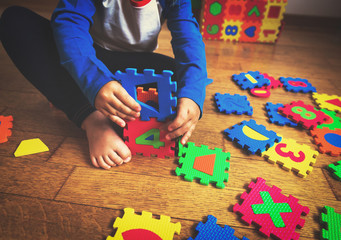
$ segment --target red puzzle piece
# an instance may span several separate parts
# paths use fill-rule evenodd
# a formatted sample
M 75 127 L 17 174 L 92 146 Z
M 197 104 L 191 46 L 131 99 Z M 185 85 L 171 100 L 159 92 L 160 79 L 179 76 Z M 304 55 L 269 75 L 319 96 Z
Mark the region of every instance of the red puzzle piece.
M 10 130 L 13 126 L 12 120 L 13 122 L 13 117 L 11 116 L 0 116 L 0 143 L 3 143 L 8 141 L 8 136 L 9 138 L 12 134 L 12 131 Z
M 221 35 L 222 27 L 222 25 L 224 21 L 224 13 L 226 5 L 226 1 L 224 0 L 206 0 L 204 8 L 204 18 L 202 18 L 206 20 L 202 23 L 202 34 L 205 39 L 220 39 Z
M 252 182 L 248 186 L 251 190 L 249 193 L 245 192 L 240 197 L 244 200 L 242 204 L 237 204 L 233 207 L 233 211 L 243 215 L 242 220 L 249 224 L 253 223 L 260 227 L 260 232 L 267 236 L 273 235 L 280 239 L 286 240 L 299 239 L 300 234 L 295 232 L 296 228 L 301 228 L 304 226 L 305 220 L 301 218 L 301 215 L 307 215 L 309 212 L 309 208 L 298 203 L 298 199 L 290 195 L 287 197 L 281 193 L 281 189 L 275 186 L 270 187 L 265 184 L 265 180 L 258 177 L 256 183 Z
M 314 106 L 304 104 L 301 100 L 296 102 L 294 101 L 289 104 L 284 105 L 284 107 L 279 107 L 278 111 L 291 120 L 296 123 L 301 124 L 304 128 L 308 129 L 312 129 L 328 120 L 329 117 L 321 111 L 316 110 L 315 111 Z

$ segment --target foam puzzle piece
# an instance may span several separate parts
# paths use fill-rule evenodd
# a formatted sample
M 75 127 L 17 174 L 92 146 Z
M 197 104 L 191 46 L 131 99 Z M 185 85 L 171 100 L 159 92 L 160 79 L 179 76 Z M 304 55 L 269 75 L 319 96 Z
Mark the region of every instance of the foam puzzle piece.
M 339 162 L 332 163 L 327 166 L 327 169 L 331 172 L 333 177 L 338 180 L 341 181 L 341 161 L 337 161 Z
M 236 237 L 234 235 L 235 230 L 226 224 L 223 228 L 218 225 L 217 223 L 217 219 L 212 215 L 208 215 L 206 223 L 201 222 L 196 226 L 196 230 L 199 232 L 194 240 L 239 240 L 241 239 Z M 242 240 L 249 240 L 248 238 L 244 237 L 243 236 Z M 191 237 L 186 240 L 193 240 Z
M 261 28 L 261 23 L 259 22 L 245 22 L 245 20 L 242 24 L 241 28 L 239 41 L 242 42 L 256 42 L 259 37 L 259 35 Z
M 322 108 L 326 109 L 328 110 L 337 112 L 341 112 L 341 97 L 336 95 L 321 94 L 317 93 L 313 93 L 312 96 L 312 97 L 321 109 Z
M 245 5 L 245 12 L 243 20 L 246 22 L 257 22 L 261 23 L 264 17 L 264 13 L 266 8 L 267 2 L 265 1 L 259 1 L 255 0 L 257 1 L 247 1 Z
M 269 0 L 271 1 L 267 1 L 266 9 L 264 15 L 263 21 L 265 22 L 269 22 L 275 24 L 279 22 L 282 22 L 285 10 L 285 6 L 287 5 L 287 0 Z
M 143 90 L 143 87 L 137 87 L 136 92 L 137 90 L 137 100 L 141 102 L 146 103 L 150 101 L 157 103 L 158 103 L 158 94 L 157 89 L 153 88 L 149 88 L 148 91 Z
M 202 29 L 201 33 L 205 39 L 220 39 L 221 37 L 222 29 L 222 25 L 224 21 L 225 2 L 227 1 L 223 0 L 206 0 L 204 5 L 203 18 L 204 20 L 201 25 Z
M 243 201 L 242 204 L 234 204 L 233 211 L 242 215 L 241 219 L 249 225 L 253 223 L 260 227 L 259 231 L 263 234 L 268 237 L 271 235 L 283 240 L 299 239 L 300 234 L 296 232 L 296 228 L 303 228 L 305 220 L 300 217 L 309 213 L 309 208 L 298 203 L 298 199 L 290 195 L 287 197 L 281 193 L 281 189 L 273 185 L 272 187 L 266 185 L 265 180 L 259 177 L 258 177 L 256 181 L 249 184 L 248 188 L 251 189 L 249 193 L 245 192 L 240 196 Z
M 264 77 L 265 79 L 269 79 L 270 81 L 270 85 L 266 86 L 263 86 L 262 89 L 269 89 L 267 90 L 278 88 L 283 87 L 283 84 L 278 80 L 271 76 L 266 73 L 261 73 Z
M 327 206 L 325 206 L 322 211 L 321 216 L 322 230 L 321 239 L 336 240 L 340 240 L 341 238 L 341 214 L 336 213 L 334 208 Z
M 226 93 L 224 94 L 216 93 L 214 98 L 217 106 L 220 112 L 223 112 L 227 114 L 236 113 L 234 114 L 240 115 L 244 114 L 251 115 L 253 114 L 253 109 L 251 105 L 250 107 L 250 102 L 248 101 L 246 96 L 237 94 L 233 95 L 228 94 Z
M 127 122 L 127 124 L 123 132 L 124 139 L 126 144 L 130 149 L 132 154 L 135 155 L 140 152 L 144 156 L 149 156 L 154 155 L 160 158 L 170 157 L 174 157 L 175 141 L 173 140 L 167 140 L 165 137 L 167 133 L 166 131 L 161 131 L 160 129 L 163 123 L 164 122 L 158 122 L 156 118 L 152 118 L 148 121 L 141 121 L 139 117 L 136 120 Z
M 271 94 L 269 90 L 267 89 L 257 88 L 253 88 L 255 89 L 251 89 L 250 92 L 253 96 L 259 97 L 262 98 L 266 98 L 270 97 Z
M 323 123 L 328 120 L 329 117 L 321 111 L 315 110 L 313 106 L 304 104 L 304 102 L 300 101 L 294 102 L 296 101 L 294 101 L 289 104 L 284 105 L 284 107 L 279 107 L 277 111 L 281 113 L 292 121 L 301 125 L 306 129 L 312 129 L 318 125 Z
M 320 128 L 316 128 L 310 131 L 311 136 L 313 136 L 314 142 L 318 147 L 320 153 L 326 153 L 331 155 L 332 156 L 337 156 L 341 155 L 341 129 L 330 130 L 329 128 L 325 128 L 319 129 Z
M 117 230 L 114 236 L 115 237 L 109 236 L 105 240 L 137 240 L 135 239 L 144 240 L 172 240 L 175 233 L 180 235 L 181 226 L 181 222 L 173 223 L 170 222 L 171 218 L 168 216 L 161 215 L 159 219 L 153 218 L 151 212 L 142 211 L 142 215 L 135 214 L 134 209 L 130 208 L 125 208 L 123 218 L 116 218 L 113 227 L 118 229 Z
M 226 153 L 222 151 L 223 150 L 218 148 L 212 149 L 208 149 L 208 146 L 204 145 L 198 147 L 192 142 L 188 142 L 187 145 L 183 146 L 179 143 L 179 150 L 178 154 L 179 158 L 179 164 L 182 166 L 176 168 L 175 172 L 177 176 L 184 176 L 184 180 L 192 182 L 195 179 L 200 179 L 200 184 L 207 185 L 210 183 L 216 183 L 216 187 L 221 189 L 225 187 L 224 182 L 228 182 L 228 173 L 226 172 L 231 167 L 228 161 L 230 158 L 230 153 Z
M 325 113 L 328 117 L 329 115 L 329 119 L 326 120 L 326 122 L 320 125 L 318 125 L 315 127 L 322 129 L 324 127 L 326 127 L 332 130 L 339 128 L 341 128 L 341 118 L 340 118 L 336 116 L 336 112 L 327 110 L 328 109 L 321 109 L 321 111 Z
M 258 41 L 260 42 L 267 43 L 273 43 L 277 41 L 280 33 L 283 26 L 283 22 L 273 22 L 266 21 L 262 23 L 261 29 L 259 35 Z
M 4 116 L 0 115 L 0 143 L 4 143 L 8 141 L 8 136 L 9 138 L 12 134 L 11 128 L 13 128 L 13 118 L 10 114 L 10 116 Z
M 267 102 L 265 106 L 267 113 L 270 122 L 280 126 L 284 126 L 285 125 L 293 127 L 297 127 L 297 124 L 293 122 L 289 119 L 283 116 L 278 113 L 278 108 L 283 107 L 284 107 L 284 105 L 279 103 L 278 104 L 274 104 L 270 102 Z
M 285 77 L 280 77 L 279 79 L 283 84 L 284 88 L 288 91 L 293 92 L 301 92 L 303 93 L 316 92 L 316 88 L 312 86 L 312 84 L 306 79 L 299 78 Z
M 35 139 L 22 140 L 18 147 L 14 153 L 14 156 L 17 157 L 33 154 L 49 151 L 49 148 L 38 138 L 33 138 Z
M 141 105 L 141 121 L 148 121 L 152 117 L 156 117 L 160 121 L 164 121 L 168 118 L 175 114 L 175 110 L 172 108 L 175 108 L 177 104 L 177 97 L 173 97 L 173 94 L 176 94 L 177 88 L 177 83 L 171 80 L 171 77 L 174 73 L 165 69 L 161 74 L 155 74 L 155 71 L 151 69 L 146 69 L 141 73 L 137 73 L 137 70 L 133 68 L 127 68 L 125 73 L 118 70 L 115 74 L 115 78 L 120 81 L 123 87 L 128 93 L 131 96 Z M 160 105 L 158 110 L 151 106 L 138 100 L 137 97 L 137 87 L 144 84 L 148 84 L 151 83 L 157 83 L 157 90 L 159 94 L 158 104 Z
M 264 86 L 265 85 L 270 85 L 270 81 L 269 79 L 265 79 L 263 75 L 258 72 L 260 71 L 250 71 L 246 73 L 234 74 L 232 76 L 232 80 L 236 82 L 240 87 L 240 88 L 244 90 L 247 89 L 251 89 Z
M 291 139 L 282 138 L 282 141 L 279 143 L 275 143 L 275 145 L 264 152 L 262 154 L 269 162 L 273 163 L 277 163 L 281 165 L 283 169 L 289 171 L 291 170 L 297 172 L 297 175 L 304 178 L 307 174 L 311 173 L 313 169 L 312 165 L 315 165 L 316 159 L 319 154 L 317 151 L 311 149 L 308 145 L 302 144 L 298 144 L 295 140 Z
M 260 153 L 273 146 L 275 142 L 281 142 L 282 137 L 278 136 L 274 131 L 269 131 L 262 125 L 258 125 L 255 120 L 251 119 L 248 121 L 244 121 L 239 124 L 234 125 L 231 129 L 226 129 L 224 132 L 230 140 L 235 142 L 242 148 L 253 154 Z

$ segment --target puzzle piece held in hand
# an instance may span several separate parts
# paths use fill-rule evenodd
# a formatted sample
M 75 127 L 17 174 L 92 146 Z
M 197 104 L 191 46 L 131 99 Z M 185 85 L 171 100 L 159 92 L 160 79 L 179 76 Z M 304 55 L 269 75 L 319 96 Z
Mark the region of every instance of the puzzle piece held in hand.
M 255 88 L 262 87 L 265 85 L 270 85 L 270 81 L 269 79 L 265 79 L 263 75 L 258 72 L 260 71 L 250 71 L 246 73 L 234 74 L 233 73 L 232 80 L 235 81 L 243 90 L 247 89 L 251 89 Z
M 235 142 L 242 148 L 253 154 L 260 153 L 273 146 L 275 142 L 280 142 L 282 138 L 273 131 L 269 131 L 262 125 L 258 125 L 252 118 L 248 121 L 244 121 L 239 124 L 234 125 L 231 129 L 227 129 L 224 131 L 229 139 Z
M 317 93 L 313 93 L 312 97 L 315 101 L 317 105 L 321 108 L 327 109 L 328 110 L 337 112 L 341 112 L 341 97 L 336 95 L 321 94 Z
M 1 116 L 0 114 L 0 143 L 4 143 L 8 141 L 8 136 L 9 138 L 12 134 L 11 128 L 13 127 L 13 118 L 10 114 L 10 116 Z
M 304 104 L 301 100 L 296 102 L 294 101 L 289 104 L 284 105 L 284 107 L 282 107 L 278 108 L 278 112 L 282 113 L 285 116 L 296 123 L 300 124 L 306 129 L 312 129 L 318 125 L 323 123 L 328 120 L 329 117 L 321 111 L 315 110 L 313 106 Z
M 316 163 L 316 159 L 319 154 L 318 152 L 311 149 L 308 145 L 302 144 L 298 144 L 295 140 L 282 138 L 282 141 L 279 143 L 275 143 L 275 145 L 264 152 L 262 154 L 269 162 L 273 163 L 277 163 L 281 165 L 285 170 L 289 171 L 291 170 L 297 172 L 299 177 L 306 177 L 313 169 L 312 165 Z
M 220 112 L 223 112 L 227 114 L 236 113 L 234 114 L 240 115 L 244 114 L 251 115 L 253 114 L 253 109 L 251 105 L 250 107 L 250 102 L 248 101 L 246 96 L 242 96 L 238 94 L 233 95 L 216 93 L 215 96 L 215 101 Z
M 280 126 L 284 126 L 285 125 L 293 127 L 297 127 L 297 124 L 293 122 L 289 119 L 283 116 L 278 113 L 278 108 L 280 107 L 284 107 L 284 105 L 279 103 L 278 104 L 274 104 L 270 102 L 267 102 L 265 106 L 267 113 L 270 122 Z
M 228 173 L 226 172 L 231 167 L 228 161 L 230 158 L 230 153 L 226 153 L 222 151 L 223 150 L 218 148 L 212 149 L 208 149 L 208 146 L 202 145 L 198 147 L 192 142 L 188 142 L 187 145 L 183 146 L 179 142 L 179 164 L 182 166 L 176 168 L 175 172 L 177 176 L 184 176 L 184 180 L 193 182 L 193 179 L 200 179 L 200 184 L 207 185 L 210 183 L 216 183 L 216 187 L 221 189 L 225 187 L 224 182 L 228 182 Z
M 341 214 L 336 213 L 334 208 L 328 207 L 330 206 L 325 206 L 322 213 L 321 214 L 321 222 L 323 227 L 322 230 L 321 239 L 333 240 L 337 240 L 341 239 Z
M 113 227 L 118 229 L 117 230 L 114 236 L 115 237 L 109 236 L 105 240 L 133 240 L 137 239 L 146 240 L 172 240 L 175 233 L 180 234 L 181 226 L 180 222 L 174 223 L 170 222 L 171 218 L 168 216 L 161 215 L 159 219 L 153 218 L 151 212 L 142 211 L 142 214 L 140 215 L 134 213 L 134 209 L 130 208 L 125 208 L 123 218 L 116 218 Z
M 217 220 L 214 216 L 210 215 L 208 215 L 206 223 L 200 222 L 199 223 L 196 227 L 196 229 L 199 233 L 198 234 L 194 240 L 236 240 L 240 240 L 239 238 L 235 237 L 234 234 L 235 230 L 226 224 L 223 228 L 218 225 L 217 224 Z M 248 238 L 244 237 L 241 240 L 249 240 Z M 191 237 L 186 240 L 193 240 Z
M 331 172 L 333 177 L 338 180 L 341 181 L 341 161 L 337 161 L 339 162 L 332 163 L 327 166 L 327 169 Z
M 325 128 L 319 129 L 320 128 L 316 128 L 310 131 L 310 133 L 314 138 L 314 142 L 318 147 L 320 153 L 326 153 L 331 155 L 332 156 L 337 156 L 341 155 L 341 129 L 330 130 L 329 128 Z
M 243 201 L 241 205 L 237 203 L 233 208 L 233 211 L 242 215 L 242 220 L 248 224 L 254 223 L 261 228 L 258 230 L 267 237 L 273 235 L 280 239 L 284 240 L 299 239 L 300 234 L 295 232 L 297 227 L 300 228 L 304 227 L 305 220 L 301 218 L 301 215 L 307 215 L 309 212 L 309 208 L 299 204 L 297 199 L 290 195 L 287 197 L 281 193 L 281 189 L 275 186 L 270 187 L 265 184 L 265 180 L 258 177 L 256 183 L 251 182 L 247 188 L 251 189 L 249 193 L 245 192 L 240 196 Z
M 284 77 L 280 77 L 279 80 L 283 83 L 283 87 L 288 91 L 293 92 L 301 92 L 303 93 L 316 92 L 316 88 L 312 86 L 312 85 L 307 79 L 297 78 L 287 77 L 289 78 Z

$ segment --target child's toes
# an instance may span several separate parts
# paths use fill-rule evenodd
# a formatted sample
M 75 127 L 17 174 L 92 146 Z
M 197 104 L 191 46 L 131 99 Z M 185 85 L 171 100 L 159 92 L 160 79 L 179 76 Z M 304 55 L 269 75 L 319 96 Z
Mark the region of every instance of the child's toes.
M 97 161 L 100 167 L 101 167 L 108 170 L 109 168 L 110 170 L 111 166 L 107 164 L 104 160 L 102 156 L 98 157 L 97 156 Z
M 112 159 L 108 156 L 106 156 L 102 158 L 104 159 L 104 160 L 106 164 L 107 164 L 113 167 L 113 166 L 117 166 L 116 165 Z
M 97 159 L 93 156 L 89 157 L 91 158 L 91 161 L 94 166 L 98 168 L 100 167 L 98 163 L 97 164 Z
M 124 162 L 123 161 L 122 159 L 116 152 L 112 151 L 109 156 L 110 156 L 110 158 L 115 164 L 120 165 Z

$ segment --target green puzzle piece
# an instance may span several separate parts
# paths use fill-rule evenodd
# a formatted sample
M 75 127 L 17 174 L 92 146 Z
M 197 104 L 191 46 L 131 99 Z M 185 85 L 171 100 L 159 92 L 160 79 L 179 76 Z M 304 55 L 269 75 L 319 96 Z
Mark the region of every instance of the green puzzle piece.
M 341 161 L 337 161 L 339 162 L 329 164 L 327 167 L 327 169 L 331 172 L 333 177 L 338 180 L 341 181 Z
M 176 168 L 175 172 L 177 176 L 184 176 L 185 181 L 193 181 L 193 179 L 200 179 L 200 183 L 204 185 L 208 185 L 210 183 L 216 183 L 216 187 L 221 189 L 225 187 L 224 182 L 228 182 L 228 173 L 225 171 L 229 170 L 230 166 L 229 162 L 226 161 L 230 159 L 230 153 L 226 153 L 222 151 L 223 150 L 218 148 L 212 149 L 208 149 L 208 146 L 204 145 L 198 147 L 192 142 L 188 142 L 186 146 L 184 146 L 179 143 L 179 163 L 182 166 Z
M 336 213 L 334 209 L 328 206 L 325 206 L 322 213 L 321 214 L 321 221 L 326 225 L 326 229 L 322 228 L 322 239 L 335 240 L 340 240 L 341 238 L 341 214 Z

